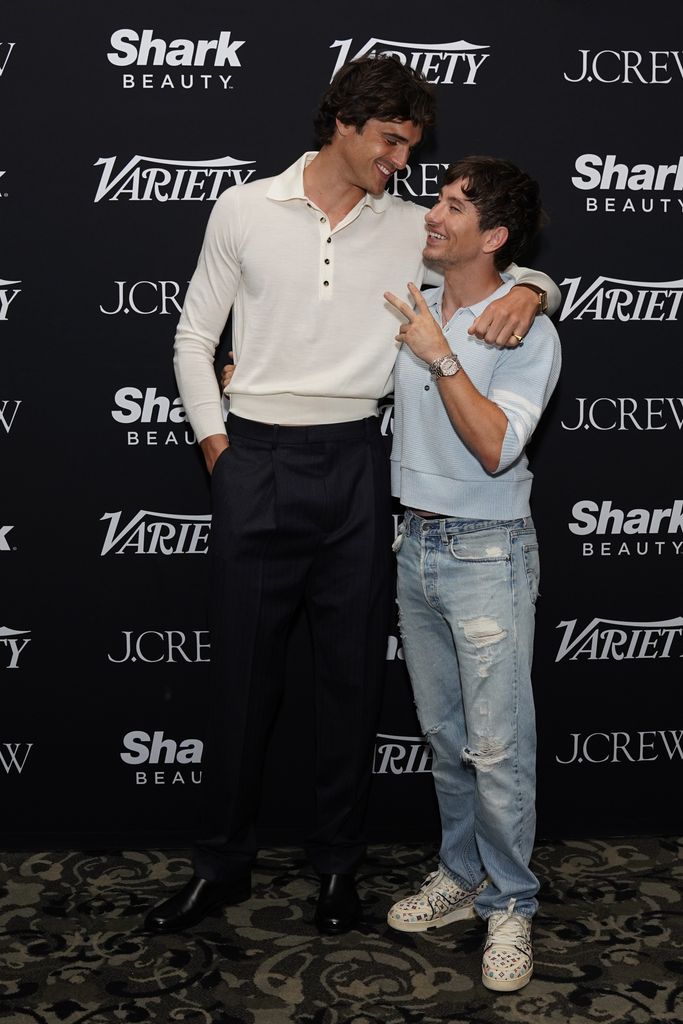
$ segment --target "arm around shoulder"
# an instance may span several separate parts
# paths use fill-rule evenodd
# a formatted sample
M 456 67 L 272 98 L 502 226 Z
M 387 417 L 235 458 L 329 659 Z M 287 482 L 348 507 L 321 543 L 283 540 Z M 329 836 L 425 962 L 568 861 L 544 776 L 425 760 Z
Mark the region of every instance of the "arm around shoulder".
M 547 296 L 547 315 L 553 315 L 560 306 L 561 296 L 559 288 L 549 276 L 542 272 L 531 268 L 521 267 L 513 263 L 506 268 L 506 273 L 511 275 L 515 280 L 516 284 L 527 283 L 545 291 Z

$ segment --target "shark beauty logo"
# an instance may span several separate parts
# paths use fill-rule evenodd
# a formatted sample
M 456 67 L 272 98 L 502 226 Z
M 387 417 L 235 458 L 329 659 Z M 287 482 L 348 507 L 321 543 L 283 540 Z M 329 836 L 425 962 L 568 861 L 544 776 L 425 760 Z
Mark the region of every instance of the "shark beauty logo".
M 232 89 L 232 73 L 227 74 L 219 72 L 242 67 L 239 50 L 245 45 L 245 40 L 233 39 L 229 30 L 224 30 L 214 39 L 196 39 L 178 38 L 168 41 L 149 28 L 139 32 L 131 28 L 115 30 L 111 37 L 112 51 L 107 53 L 108 62 L 119 67 L 154 68 L 154 71 L 123 73 L 122 88 L 163 89 L 221 88 L 225 90 Z
M 489 46 L 470 43 L 464 40 L 441 43 L 422 43 L 400 42 L 372 37 L 352 54 L 354 47 L 352 39 L 336 40 L 330 45 L 330 49 L 339 48 L 339 53 L 331 79 L 345 63 L 364 57 L 391 56 L 397 57 L 403 64 L 422 74 L 429 83 L 445 85 L 476 85 L 477 74 L 490 55 Z
M 241 160 L 228 156 L 206 161 L 190 161 L 149 157 L 135 154 L 120 170 L 115 172 L 116 156 L 99 158 L 94 165 L 103 167 L 94 202 L 123 200 L 152 202 L 185 201 L 215 201 L 224 190 L 232 185 L 245 184 L 256 172 L 255 166 L 247 170 L 247 165 L 254 164 L 254 160 Z

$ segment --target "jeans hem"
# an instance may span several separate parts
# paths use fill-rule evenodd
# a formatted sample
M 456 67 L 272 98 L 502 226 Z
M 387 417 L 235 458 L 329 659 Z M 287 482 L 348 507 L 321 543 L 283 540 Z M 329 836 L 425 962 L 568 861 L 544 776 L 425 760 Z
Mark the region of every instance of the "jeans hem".
M 465 892 L 472 892 L 482 883 L 487 876 L 483 876 L 479 882 L 473 883 L 463 879 L 455 873 L 444 863 L 442 859 L 439 859 L 439 866 L 445 875 Z

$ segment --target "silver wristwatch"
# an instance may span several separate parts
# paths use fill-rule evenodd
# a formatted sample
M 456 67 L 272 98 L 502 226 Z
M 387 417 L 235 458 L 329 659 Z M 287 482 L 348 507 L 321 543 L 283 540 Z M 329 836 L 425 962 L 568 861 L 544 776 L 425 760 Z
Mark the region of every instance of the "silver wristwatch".
M 454 376 L 462 367 L 457 355 L 451 353 L 440 357 L 433 361 L 429 366 L 429 371 L 433 380 L 439 379 L 437 378 Z

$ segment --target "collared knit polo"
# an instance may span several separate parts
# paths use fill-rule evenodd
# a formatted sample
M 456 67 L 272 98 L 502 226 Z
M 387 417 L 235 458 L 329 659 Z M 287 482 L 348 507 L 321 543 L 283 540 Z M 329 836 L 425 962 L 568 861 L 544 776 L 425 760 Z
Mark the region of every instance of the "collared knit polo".
M 538 316 L 520 347 L 500 350 L 467 334 L 468 327 L 492 300 L 506 294 L 515 282 L 508 277 L 494 293 L 475 305 L 458 309 L 443 329 L 445 338 L 478 391 L 501 408 L 509 420 L 496 473 L 488 473 L 460 439 L 449 418 L 436 383 L 431 380 L 427 364 L 415 356 L 407 345 L 403 346 L 396 363 L 394 433 L 391 460 L 393 493 L 403 505 L 458 518 L 508 520 L 529 516 L 532 479 L 525 448 L 556 385 L 560 373 L 561 355 L 558 334 L 547 316 Z M 425 291 L 425 299 L 435 319 L 441 324 L 442 287 Z
M 394 339 L 402 319 L 382 296 L 387 290 L 409 301 L 408 281 L 421 286 L 425 273 L 421 255 L 425 240 L 425 208 L 384 193 L 378 196 L 368 194 L 331 230 L 327 215 L 304 195 L 303 170 L 316 153 L 308 152 L 279 176 L 229 188 L 219 197 L 210 216 L 199 259 L 186 296 L 175 339 L 175 367 L 181 398 L 198 440 L 225 430 L 214 362 L 215 351 L 231 309 L 236 369 L 229 389 L 231 411 L 246 419 L 293 425 L 350 421 L 377 414 L 377 401 L 392 390 L 394 365 L 399 345 Z M 516 276 L 556 291 L 545 275 L 510 267 Z

